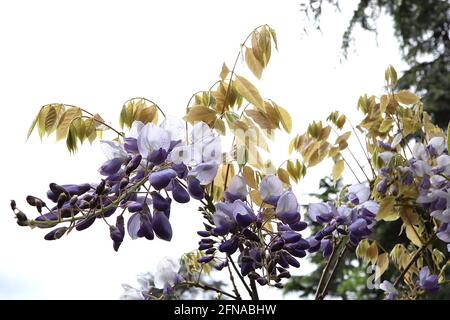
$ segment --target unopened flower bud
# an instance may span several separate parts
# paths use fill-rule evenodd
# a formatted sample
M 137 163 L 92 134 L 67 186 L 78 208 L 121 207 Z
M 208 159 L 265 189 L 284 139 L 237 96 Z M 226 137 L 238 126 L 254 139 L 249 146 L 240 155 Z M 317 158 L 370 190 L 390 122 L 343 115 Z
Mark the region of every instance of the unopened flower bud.
M 57 203 L 57 208 L 60 209 L 62 208 L 67 199 L 67 198 L 66 194 L 62 193 L 61 193 L 58 198 Z
M 28 221 L 27 217 L 22 211 L 18 210 L 17 211 L 16 213 L 15 213 L 17 221 L 17 224 L 20 226 L 26 226 L 28 225 Z
M 61 238 L 66 232 L 68 228 L 66 227 L 59 227 L 61 228 L 57 228 L 46 234 L 44 238 L 46 240 L 56 240 Z
M 10 205 L 12 210 L 15 211 L 17 207 L 16 208 L 16 204 L 15 200 L 11 200 Z
M 277 288 L 281 289 L 285 286 L 281 283 L 276 283 L 275 286 Z
M 137 155 L 132 159 L 131 160 L 126 166 L 125 171 L 126 175 L 129 175 L 139 166 L 142 159 L 142 157 L 141 155 Z
M 104 188 L 105 190 L 106 182 L 103 178 L 100 183 L 97 185 L 96 189 L 96 193 L 99 195 L 103 194 Z
M 267 283 L 267 279 L 263 277 L 259 277 L 259 278 L 255 280 L 262 286 L 266 285 Z
M 67 190 L 63 187 L 55 183 L 50 183 L 49 188 L 50 186 L 50 189 L 54 194 L 58 195 L 62 193 L 65 193 L 67 197 L 71 197 L 70 196 Z
M 76 195 L 74 195 L 70 200 L 70 202 L 69 202 L 71 206 L 75 206 L 78 200 L 78 196 Z
M 121 190 L 127 187 L 127 186 L 129 182 L 129 178 L 127 177 L 123 177 L 125 178 L 122 178 L 119 184 L 119 189 Z
M 89 202 L 89 208 L 91 209 L 95 209 L 97 207 L 98 203 L 98 199 L 99 198 L 95 197 Z
M 250 271 L 252 272 L 248 273 L 248 277 L 251 279 L 256 280 L 260 277 L 260 275 L 254 271 Z
M 253 262 L 253 258 L 249 256 L 242 256 L 241 259 L 242 262 L 245 263 L 251 263 Z
M 213 257 L 215 256 L 209 255 L 205 256 L 203 256 L 197 259 L 199 260 L 196 260 L 200 263 L 208 263 L 215 258 Z

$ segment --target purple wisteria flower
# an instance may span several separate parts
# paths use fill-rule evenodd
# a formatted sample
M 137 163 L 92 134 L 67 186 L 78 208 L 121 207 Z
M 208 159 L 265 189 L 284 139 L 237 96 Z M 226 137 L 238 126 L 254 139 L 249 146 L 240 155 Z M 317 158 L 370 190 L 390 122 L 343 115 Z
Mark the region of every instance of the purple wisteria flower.
M 425 266 L 420 270 L 419 277 L 418 286 L 423 290 L 429 293 L 434 293 L 438 291 L 439 290 L 438 281 L 438 276 L 436 275 L 432 275 L 429 270 L 429 268 Z
M 348 204 L 344 204 L 337 208 L 331 203 L 318 203 L 310 204 L 308 210 L 308 214 L 311 220 L 315 223 L 323 225 L 323 228 L 314 235 L 308 239 L 310 245 L 309 252 L 321 251 L 327 259 L 333 250 L 333 243 L 332 238 L 342 235 L 348 235 L 348 247 L 355 249 L 361 240 L 367 238 L 371 233 L 376 222 L 375 218 L 379 208 L 377 203 L 373 200 L 369 200 L 370 194 L 370 188 L 366 183 L 353 185 L 348 188 Z
M 235 253 L 239 253 L 238 262 L 242 276 L 249 277 L 264 286 L 273 280 L 279 287 L 282 278 L 291 277 L 288 268 L 301 266 L 297 259 L 305 257 L 310 244 L 299 232 L 305 229 L 307 224 L 300 220 L 299 206 L 295 195 L 289 190 L 283 190 L 281 181 L 275 176 L 267 176 L 262 179 L 259 189 L 266 206 L 261 206 L 257 212 L 247 204 L 248 188 L 243 177 L 235 176 L 231 180 L 229 185 L 225 192 L 225 198 L 223 202 L 217 203 L 211 221 L 211 225 L 205 224 L 206 230 L 197 232 L 202 238 L 199 242 L 199 247 L 206 255 L 198 260 L 202 263 L 213 263 L 218 270 L 227 265 L 229 257 Z M 267 218 L 264 213 L 268 210 L 274 212 L 276 220 L 276 224 L 272 226 L 273 231 L 268 232 L 267 226 L 273 218 Z M 224 258 L 221 254 L 225 254 Z
M 380 284 L 380 289 L 384 291 L 385 293 L 386 294 L 384 299 L 387 300 L 395 300 L 399 293 L 397 289 L 394 287 L 392 283 L 386 280 Z
M 220 157 L 220 138 L 204 123 L 196 124 L 191 133 L 189 143 L 183 142 L 184 132 L 184 122 L 168 116 L 160 125 L 149 123 L 145 124 L 139 121 L 133 122 L 129 135 L 113 141 L 101 141 L 101 147 L 107 159 L 98 170 L 103 177 L 100 183 L 59 185 L 51 182 L 47 196 L 55 204 L 48 207 L 44 200 L 31 196 L 27 197 L 27 202 L 38 210 L 40 216 L 34 220 L 28 220 L 24 213 L 19 224 L 37 226 L 43 228 L 55 226 L 60 223 L 69 222 L 71 227 L 59 227 L 52 230 L 44 238 L 48 240 L 57 240 L 74 228 L 79 231 L 87 229 L 98 219 L 106 219 L 121 209 L 121 214 L 117 216 L 115 224 L 108 224 L 114 250 L 118 251 L 127 231 L 131 239 L 144 238 L 150 240 L 156 237 L 169 242 L 172 238 L 172 227 L 169 219 L 172 200 L 181 203 L 186 203 L 192 198 L 202 201 L 205 197 L 204 186 L 212 182 L 216 175 Z M 242 209 L 247 205 L 243 203 L 232 217 L 243 225 L 248 224 L 251 214 Z M 245 198 L 247 194 L 241 188 L 238 181 L 230 183 L 229 195 L 238 198 Z M 176 161 L 179 150 L 187 152 L 188 158 Z M 251 221 L 256 220 L 256 216 L 252 216 Z M 123 215 L 128 210 L 129 216 Z

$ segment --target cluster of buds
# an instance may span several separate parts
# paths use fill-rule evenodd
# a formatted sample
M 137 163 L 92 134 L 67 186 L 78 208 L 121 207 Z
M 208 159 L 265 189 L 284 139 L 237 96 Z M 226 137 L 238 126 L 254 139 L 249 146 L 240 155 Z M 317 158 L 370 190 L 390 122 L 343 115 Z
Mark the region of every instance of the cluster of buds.
M 202 238 L 199 242 L 199 250 L 203 251 L 205 255 L 198 259 L 200 263 L 213 263 L 216 269 L 220 270 L 226 266 L 229 262 L 233 262 L 232 255 L 238 253 L 238 264 L 240 268 L 240 274 L 247 277 L 261 285 L 274 285 L 282 288 L 282 279 L 290 277 L 289 267 L 299 267 L 301 263 L 296 259 L 305 257 L 309 244 L 300 233 L 308 225 L 300 219 L 299 206 L 296 198 L 291 190 L 285 190 L 278 177 L 270 175 L 262 179 L 259 190 L 262 200 L 258 210 L 254 210 L 251 203 L 247 201 L 248 189 L 244 179 L 239 176 L 234 176 L 225 192 L 225 200 L 215 205 L 215 210 L 210 218 L 210 224 L 205 224 L 205 230 L 197 232 Z

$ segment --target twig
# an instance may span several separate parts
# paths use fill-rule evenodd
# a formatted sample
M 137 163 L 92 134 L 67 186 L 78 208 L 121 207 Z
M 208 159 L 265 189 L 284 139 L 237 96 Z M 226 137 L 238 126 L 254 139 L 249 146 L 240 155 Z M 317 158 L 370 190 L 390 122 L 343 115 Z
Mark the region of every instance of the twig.
M 230 261 L 232 266 L 235 271 L 246 289 L 250 296 L 251 297 L 253 297 L 253 295 L 252 291 L 248 285 L 245 281 L 245 280 L 237 268 L 237 267 L 234 262 L 230 255 L 227 255 L 228 260 Z
M 411 259 L 408 264 L 396 280 L 393 285 L 395 287 L 397 287 L 404 277 L 405 275 L 413 264 L 414 264 L 421 254 L 426 248 L 433 240 L 436 234 L 436 232 L 432 234 L 429 239 L 423 246 L 418 249 Z
M 232 271 L 229 264 L 227 264 L 227 268 L 229 272 L 230 278 L 230 280 L 233 286 L 233 290 L 237 298 L 237 300 L 242 300 L 242 299 L 236 285 Z
M 199 283 L 193 282 L 182 282 L 178 284 L 179 286 L 184 285 L 191 287 L 194 287 L 199 288 L 205 290 L 211 291 L 215 291 L 217 293 L 227 296 L 236 300 L 240 300 L 241 299 L 234 295 L 224 291 L 218 288 L 212 287 L 208 285 L 204 285 Z
M 328 289 L 331 283 L 331 281 L 334 277 L 337 271 L 340 264 L 340 263 L 344 257 L 347 250 L 347 245 L 346 247 L 344 243 L 344 247 L 338 257 L 336 262 L 328 279 L 323 290 L 317 299 L 318 300 L 322 300 L 327 294 Z

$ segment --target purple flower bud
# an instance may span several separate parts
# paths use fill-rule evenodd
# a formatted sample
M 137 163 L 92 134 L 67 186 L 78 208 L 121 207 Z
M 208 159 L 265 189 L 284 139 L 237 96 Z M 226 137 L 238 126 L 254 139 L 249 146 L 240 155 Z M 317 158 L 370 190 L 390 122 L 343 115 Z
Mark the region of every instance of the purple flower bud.
M 159 148 L 161 149 L 155 150 L 150 154 L 149 161 L 155 165 L 159 165 L 165 161 L 167 159 L 168 153 L 165 149 Z
M 271 252 L 275 252 L 281 250 L 283 247 L 285 243 L 282 239 L 280 239 L 275 241 L 274 241 L 270 247 Z
M 262 286 L 263 286 L 267 284 L 267 280 L 265 278 L 261 277 L 259 277 L 256 281 Z
M 260 241 L 259 237 L 253 232 L 246 228 L 246 229 L 243 230 L 242 233 L 246 239 L 253 241 L 258 242 Z
M 161 211 L 167 212 L 170 208 L 171 203 L 171 199 L 169 198 L 164 198 L 160 193 L 156 192 L 153 192 L 151 193 L 153 205 L 154 210 Z
M 66 227 L 59 227 L 46 234 L 44 238 L 46 240 L 55 240 L 59 239 L 64 235 L 68 228 Z
M 132 213 L 139 212 L 143 210 L 143 205 L 141 203 L 137 202 L 132 202 L 127 205 L 127 207 L 129 212 Z
M 153 229 L 157 237 L 164 240 L 169 241 L 171 240 L 172 236 L 172 229 L 169 221 L 165 213 L 160 211 L 155 211 L 153 215 Z
M 138 155 L 134 156 L 131 160 L 127 165 L 125 169 L 126 176 L 130 174 L 139 167 L 140 163 L 141 163 L 142 157 L 139 153 Z
M 309 245 L 309 247 L 308 252 L 311 253 L 317 252 L 320 248 L 321 244 L 321 241 L 318 240 L 313 237 L 310 237 L 306 239 L 308 241 Z
M 220 271 L 225 267 L 226 267 L 228 263 L 226 262 L 228 261 L 224 261 L 214 266 L 214 268 L 219 271 Z
M 188 179 L 188 191 L 191 196 L 195 199 L 198 200 L 202 200 L 204 197 L 205 196 L 204 191 L 201 185 L 199 180 L 191 177 L 191 178 Z
M 108 176 L 115 174 L 118 172 L 125 161 L 125 159 L 121 158 L 115 158 L 105 162 L 98 170 L 101 175 Z
M 296 259 L 291 255 L 287 253 L 284 254 L 284 255 L 286 259 L 289 264 L 290 265 L 296 268 L 300 267 L 300 264 L 298 260 Z
M 285 255 L 281 254 L 279 255 L 279 259 L 278 261 L 279 265 L 285 268 L 288 268 L 289 266 L 289 264 L 287 260 L 284 256 Z
M 331 241 L 327 239 L 321 241 L 321 248 L 320 248 L 323 253 L 324 258 L 328 259 L 331 255 L 333 250 L 333 245 Z
M 376 188 L 377 192 L 381 195 L 384 195 L 386 193 L 388 186 L 387 180 L 386 179 L 382 179 L 377 185 Z
M 128 137 L 124 138 L 124 148 L 127 153 L 131 153 L 135 154 L 139 152 L 137 144 L 137 139 L 131 137 Z
M 205 231 L 201 230 L 203 231 L 197 231 L 197 234 L 202 237 L 209 237 L 211 235 L 209 231 Z
M 299 221 L 295 223 L 289 225 L 292 230 L 297 231 L 302 231 L 306 229 L 308 225 L 306 222 L 302 221 Z
M 172 179 L 176 177 L 176 172 L 172 169 L 164 169 L 164 170 L 153 172 L 150 174 L 149 179 L 150 183 L 156 190 L 160 190 L 168 186 Z
M 215 256 L 209 255 L 205 256 L 203 256 L 198 258 L 198 262 L 201 263 L 208 263 L 215 258 L 213 257 Z
M 116 222 L 116 226 L 110 226 L 110 236 L 113 241 L 113 249 L 117 252 L 120 246 L 123 241 L 125 233 L 124 226 L 124 219 L 121 215 L 117 217 Z
M 292 244 L 289 245 L 291 245 L 297 249 L 304 250 L 306 250 L 310 248 L 310 242 L 302 238 L 296 242 Z
M 205 250 L 209 249 L 213 247 L 213 244 L 207 243 L 200 243 L 198 249 L 199 250 Z
M 235 237 L 230 238 L 230 239 L 225 241 L 219 245 L 219 251 L 224 252 L 230 255 L 234 253 L 238 249 L 238 245 L 239 243 L 237 238 Z
M 210 254 L 214 254 L 214 253 L 216 250 L 216 248 L 212 247 L 214 248 L 210 248 L 205 251 L 206 252 L 204 253 L 209 255 Z
M 183 179 L 185 179 L 187 174 L 187 166 L 185 164 L 181 163 L 179 164 L 172 164 L 172 169 L 176 171 L 178 178 Z
M 301 239 L 301 235 L 293 231 L 289 231 L 281 233 L 281 236 L 286 243 L 293 243 L 298 241 Z
M 76 230 L 81 231 L 86 229 L 92 225 L 95 222 L 96 218 L 95 216 L 92 216 L 80 221 L 76 224 Z
M 141 214 L 140 217 L 140 227 L 137 233 L 138 238 L 139 237 L 144 237 L 149 240 L 153 240 L 154 238 L 153 226 L 150 215 L 148 214 Z
M 13 211 L 15 211 L 17 209 L 16 202 L 15 200 L 11 200 L 10 202 L 10 206 Z
M 179 203 L 186 203 L 190 201 L 190 197 L 188 192 L 187 191 L 178 181 L 174 179 L 172 185 L 172 195 L 175 201 L 176 201 Z
M 300 258 L 302 258 L 306 256 L 306 254 L 305 250 L 302 250 L 298 248 L 291 248 L 287 250 L 289 251 L 288 252 L 294 256 Z

